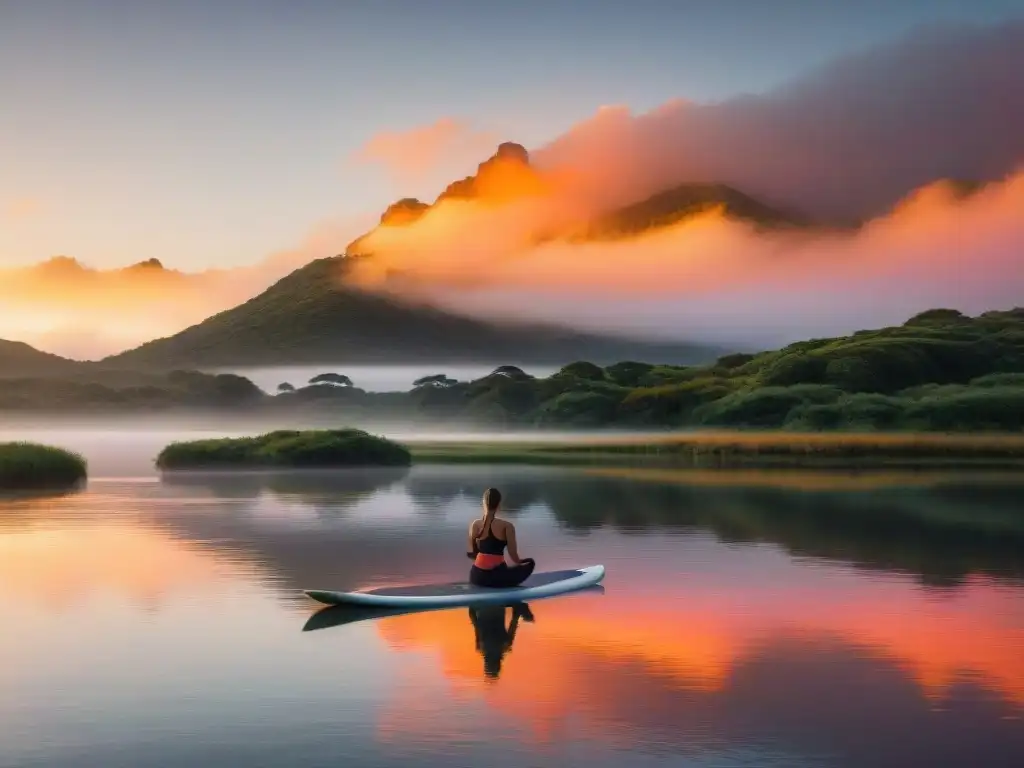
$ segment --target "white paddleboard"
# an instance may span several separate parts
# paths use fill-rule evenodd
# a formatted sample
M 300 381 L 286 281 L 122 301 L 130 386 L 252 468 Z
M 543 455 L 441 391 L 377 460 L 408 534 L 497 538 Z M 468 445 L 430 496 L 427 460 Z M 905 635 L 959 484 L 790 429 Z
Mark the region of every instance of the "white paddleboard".
M 305 595 L 326 605 L 354 605 L 384 607 L 413 607 L 420 608 L 461 606 L 518 602 L 554 596 L 585 588 L 599 583 L 605 575 L 604 565 L 594 565 L 578 569 L 535 573 L 516 588 L 491 588 L 474 586 L 467 581 L 438 584 L 379 588 L 367 591 L 345 592 L 325 590 L 303 590 Z

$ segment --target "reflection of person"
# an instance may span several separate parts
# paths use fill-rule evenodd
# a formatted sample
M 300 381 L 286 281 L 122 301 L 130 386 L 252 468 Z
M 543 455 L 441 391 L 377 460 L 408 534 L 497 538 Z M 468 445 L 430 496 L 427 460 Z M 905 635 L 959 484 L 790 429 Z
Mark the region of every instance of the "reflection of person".
M 520 618 L 532 623 L 534 618 L 529 606 L 523 602 L 512 606 L 512 617 L 507 629 L 505 625 L 506 606 L 478 606 L 469 608 L 469 616 L 475 630 L 476 648 L 484 658 L 484 672 L 487 677 L 495 678 L 499 676 L 503 657 L 512 647 Z
M 467 557 L 473 559 L 469 580 L 475 586 L 504 588 L 518 586 L 532 574 L 536 564 L 532 558 L 520 558 L 517 549 L 516 531 L 512 523 L 497 517 L 502 495 L 496 488 L 488 488 L 483 497 L 484 515 L 472 522 L 469 529 Z M 512 566 L 505 562 L 504 553 L 507 544 Z

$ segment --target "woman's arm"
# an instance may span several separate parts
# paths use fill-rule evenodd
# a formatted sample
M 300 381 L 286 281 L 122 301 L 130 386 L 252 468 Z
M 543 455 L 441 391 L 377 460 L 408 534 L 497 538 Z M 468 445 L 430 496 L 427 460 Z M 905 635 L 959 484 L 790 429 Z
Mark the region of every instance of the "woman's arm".
M 474 559 L 478 551 L 477 546 L 475 530 L 476 521 L 475 520 L 469 525 L 466 557 L 470 559 Z
M 518 552 L 516 533 L 514 525 L 511 523 L 506 521 L 506 537 L 508 548 L 510 558 L 514 564 L 518 564 L 522 562 Z

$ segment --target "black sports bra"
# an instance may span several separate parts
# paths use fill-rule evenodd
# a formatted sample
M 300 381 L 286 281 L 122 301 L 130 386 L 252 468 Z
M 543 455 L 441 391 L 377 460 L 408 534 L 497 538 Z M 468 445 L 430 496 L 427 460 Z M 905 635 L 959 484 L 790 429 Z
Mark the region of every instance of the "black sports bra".
M 495 537 L 493 530 L 493 520 L 488 529 L 488 535 L 484 538 L 475 540 L 476 545 L 479 552 L 484 554 L 503 555 L 508 541 Z

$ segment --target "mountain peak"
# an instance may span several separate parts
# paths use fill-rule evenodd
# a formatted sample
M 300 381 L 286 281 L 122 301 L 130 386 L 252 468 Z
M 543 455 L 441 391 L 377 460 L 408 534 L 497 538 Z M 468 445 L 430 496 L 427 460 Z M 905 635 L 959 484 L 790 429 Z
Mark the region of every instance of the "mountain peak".
M 399 226 L 410 223 L 416 220 L 430 208 L 429 204 L 423 202 L 416 198 L 403 198 L 388 206 L 380 218 L 380 226 Z
M 529 153 L 523 145 L 509 141 L 500 143 L 492 155 L 478 165 L 476 173 L 451 183 L 439 194 L 432 204 L 410 197 L 400 199 L 390 205 L 380 216 L 379 226 L 405 226 L 418 220 L 433 207 L 446 200 L 472 200 L 483 199 L 500 202 L 524 195 L 538 192 L 542 189 L 541 178 L 530 166 Z M 365 233 L 347 245 L 345 253 L 350 256 L 357 255 L 370 233 Z
M 78 261 L 72 257 L 61 255 L 56 255 L 38 264 L 37 269 L 42 271 L 59 274 L 64 273 L 77 273 L 85 270 L 85 267 Z
M 498 145 L 495 155 L 490 159 L 515 160 L 525 165 L 529 165 L 529 154 L 525 147 L 520 144 L 513 142 L 504 142 Z
M 456 181 L 448 185 L 435 201 L 435 205 L 443 200 L 456 199 L 471 199 L 486 198 L 490 200 L 505 200 L 538 191 L 542 188 L 540 177 L 530 165 L 529 155 L 524 146 L 514 142 L 502 142 L 492 156 L 479 164 L 475 174 Z
M 128 269 L 133 270 L 141 270 L 164 271 L 164 266 L 160 260 L 156 258 L 151 258 L 131 265 Z

